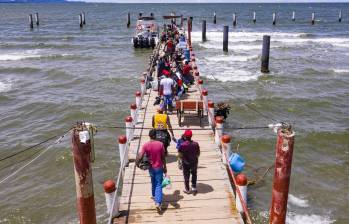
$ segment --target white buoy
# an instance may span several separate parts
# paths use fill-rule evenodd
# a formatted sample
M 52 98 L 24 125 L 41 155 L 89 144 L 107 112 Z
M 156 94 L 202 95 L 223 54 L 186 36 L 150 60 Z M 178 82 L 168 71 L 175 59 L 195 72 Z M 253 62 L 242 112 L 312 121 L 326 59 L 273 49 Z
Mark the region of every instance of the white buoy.
M 110 214 L 112 209 L 112 217 L 115 217 L 119 215 L 119 201 L 118 197 L 115 198 L 116 202 L 115 200 L 114 208 L 112 208 L 113 204 L 113 200 L 116 193 L 117 193 L 116 190 L 115 182 L 112 180 L 107 180 L 103 185 L 105 193 L 106 202 L 107 210 L 107 214 L 111 215 Z
M 208 114 L 209 112 L 208 118 L 209 124 L 212 128 L 213 127 L 214 121 L 214 104 L 213 102 L 209 100 L 207 104 L 208 106 Z
M 223 123 L 224 121 L 222 117 L 219 116 L 215 118 L 216 127 L 215 128 L 215 142 L 219 147 L 221 144 L 221 138 L 223 131 Z
M 236 186 L 239 190 L 241 193 L 242 198 L 246 206 L 247 204 L 247 178 L 244 174 L 240 173 L 235 177 L 237 186 Z M 237 193 L 236 196 L 236 206 L 237 210 L 241 213 L 245 211 L 244 210 L 243 207 L 241 203 L 241 199 L 239 197 Z
M 128 156 L 128 152 L 125 153 L 127 141 L 127 137 L 125 135 L 121 135 L 118 140 L 119 144 L 119 149 L 120 163 L 122 167 L 120 168 L 122 169 L 128 164 L 129 160 Z
M 127 116 L 125 119 L 126 133 L 126 137 L 128 140 L 132 140 L 133 138 L 133 120 L 131 116 Z

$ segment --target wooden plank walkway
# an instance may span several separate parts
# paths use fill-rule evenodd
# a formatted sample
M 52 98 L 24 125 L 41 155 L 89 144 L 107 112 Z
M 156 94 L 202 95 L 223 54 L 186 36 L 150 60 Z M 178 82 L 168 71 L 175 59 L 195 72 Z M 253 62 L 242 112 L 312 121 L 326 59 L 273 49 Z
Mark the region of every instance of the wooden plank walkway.
M 199 143 L 201 150 L 201 155 L 199 160 L 197 189 L 199 194 L 195 195 L 183 193 L 184 185 L 184 180 L 182 175 L 182 171 L 178 169 L 175 144 L 173 141 L 169 148 L 169 154 L 166 159 L 167 163 L 168 174 L 171 178 L 172 184 L 172 189 L 164 189 L 163 213 L 157 214 L 154 203 L 151 197 L 151 187 L 150 178 L 148 172 L 136 168 L 134 162 L 130 162 L 129 166 L 125 168 L 125 173 L 122 194 L 120 200 L 120 210 L 123 214 L 118 218 L 114 218 L 114 223 L 196 223 L 218 223 L 223 224 L 244 223 L 236 210 L 235 199 L 229 180 L 226 169 L 221 161 L 220 150 L 214 142 L 214 137 L 213 133 L 209 128 L 207 117 L 204 117 L 202 127 L 199 124 L 199 118 L 194 115 L 184 117 L 182 121 L 182 127 L 179 127 L 176 112 L 174 115 L 170 115 L 171 122 L 174 129 L 182 128 L 183 129 L 188 128 L 197 129 L 204 128 L 207 130 L 193 130 L 193 140 Z M 147 128 L 151 127 L 152 116 L 156 113 L 156 106 L 152 106 L 158 93 L 155 91 L 147 90 L 147 94 L 143 97 L 142 110 L 139 111 L 137 128 L 143 127 Z M 130 145 L 129 155 L 130 159 L 135 158 L 137 152 L 145 142 L 149 141 L 148 130 L 135 129 L 135 138 Z M 187 98 L 195 100 L 200 100 L 200 92 L 196 86 L 192 86 L 189 90 Z M 180 137 L 184 131 L 175 129 L 174 133 L 176 138 Z

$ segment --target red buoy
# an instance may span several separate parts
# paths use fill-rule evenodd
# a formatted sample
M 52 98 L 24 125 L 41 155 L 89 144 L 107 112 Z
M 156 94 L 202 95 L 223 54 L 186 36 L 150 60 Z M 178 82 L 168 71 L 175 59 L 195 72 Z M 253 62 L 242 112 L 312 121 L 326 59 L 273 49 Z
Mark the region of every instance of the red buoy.
M 125 119 L 125 122 L 132 122 L 133 120 L 131 116 L 127 116 Z
M 222 116 L 217 116 L 215 119 L 216 123 L 223 124 L 224 120 Z
M 127 141 L 127 139 L 125 135 L 120 135 L 122 136 L 119 136 L 118 140 L 119 144 L 125 144 Z
M 202 90 L 202 95 L 205 96 L 209 95 L 208 94 L 208 91 L 205 89 Z
M 195 73 L 195 76 L 199 76 L 199 72 L 197 70 Z
M 145 83 L 145 79 L 142 78 L 140 81 L 143 85 Z
M 208 108 L 214 108 L 214 102 L 209 100 L 208 103 Z
M 115 182 L 112 180 L 109 180 L 105 181 L 103 185 L 105 193 L 113 193 L 116 189 Z
M 141 96 L 141 92 L 139 91 L 138 91 L 135 93 L 136 97 L 140 97 Z
M 137 109 L 137 105 L 134 103 L 133 102 L 130 106 L 130 109 L 134 109 L 133 110 Z
M 199 79 L 198 82 L 198 84 L 202 85 L 203 84 L 203 80 L 201 79 Z
M 239 173 L 241 174 L 237 174 L 235 178 L 236 180 L 236 184 L 239 186 L 246 186 L 247 184 L 247 178 L 245 174 Z
M 221 138 L 222 142 L 225 143 L 230 143 L 231 141 L 231 137 L 228 135 L 223 135 Z

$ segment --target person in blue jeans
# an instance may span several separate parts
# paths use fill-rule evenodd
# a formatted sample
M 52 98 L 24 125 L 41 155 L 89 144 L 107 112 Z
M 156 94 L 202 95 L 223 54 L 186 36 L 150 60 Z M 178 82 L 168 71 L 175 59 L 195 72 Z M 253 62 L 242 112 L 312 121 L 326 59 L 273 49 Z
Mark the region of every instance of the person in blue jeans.
M 161 207 L 163 198 L 162 189 L 162 183 L 164 174 L 166 175 L 167 172 L 165 156 L 165 150 L 164 146 L 162 142 L 156 140 L 156 130 L 152 128 L 149 132 L 150 141 L 144 144 L 138 156 L 137 157 L 137 161 L 141 160 L 144 155 L 146 155 L 151 165 L 149 169 L 149 174 L 151 178 L 152 190 L 152 198 L 155 202 L 156 209 L 160 213 L 162 209 Z

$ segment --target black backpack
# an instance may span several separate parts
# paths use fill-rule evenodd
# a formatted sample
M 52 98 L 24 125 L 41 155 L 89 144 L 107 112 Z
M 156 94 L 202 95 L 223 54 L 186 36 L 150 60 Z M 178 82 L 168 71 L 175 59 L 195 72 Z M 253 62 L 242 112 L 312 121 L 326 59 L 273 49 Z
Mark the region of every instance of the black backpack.
M 145 153 L 142 158 L 136 163 L 136 166 L 142 170 L 147 170 L 149 169 L 151 165 L 147 156 L 146 155 Z

